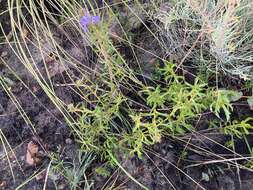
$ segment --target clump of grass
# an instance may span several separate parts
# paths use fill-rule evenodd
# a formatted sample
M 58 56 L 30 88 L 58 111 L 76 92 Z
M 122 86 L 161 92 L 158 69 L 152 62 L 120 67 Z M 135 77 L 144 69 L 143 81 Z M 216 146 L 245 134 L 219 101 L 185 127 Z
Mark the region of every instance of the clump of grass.
M 61 174 L 64 178 L 68 181 L 70 190 L 73 190 L 81 188 L 80 186 L 84 185 L 84 188 L 88 190 L 91 189 L 94 184 L 93 181 L 88 180 L 87 174 L 87 170 L 90 165 L 94 159 L 95 158 L 92 154 L 85 152 L 87 153 L 78 152 L 75 158 L 72 162 L 61 160 L 57 154 L 53 155 L 51 155 L 52 162 L 52 166 L 50 169 L 49 175 Z
M 236 75 L 243 79 L 252 79 L 252 74 L 251 73 L 253 60 L 252 55 L 252 43 L 253 39 L 252 26 L 253 26 L 252 1 L 248 0 L 244 1 L 204 0 L 205 1 L 191 0 L 182 0 L 178 1 L 171 1 L 160 6 L 155 16 L 160 22 L 163 28 L 160 31 L 167 47 L 167 54 L 181 64 L 184 62 L 197 66 L 197 69 L 201 70 L 210 75 L 214 75 L 218 73 L 222 73 L 232 75 Z

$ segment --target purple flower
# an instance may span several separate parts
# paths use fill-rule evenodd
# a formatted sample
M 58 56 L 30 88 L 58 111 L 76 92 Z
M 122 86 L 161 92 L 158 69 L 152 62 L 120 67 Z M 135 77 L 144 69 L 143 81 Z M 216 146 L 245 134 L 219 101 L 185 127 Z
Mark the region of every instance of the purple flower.
M 92 24 L 96 24 L 100 22 L 100 16 L 95 16 L 89 15 L 87 12 L 85 15 L 81 17 L 80 22 L 81 25 L 83 30 L 85 31 L 83 32 L 87 32 L 88 30 L 88 26 Z

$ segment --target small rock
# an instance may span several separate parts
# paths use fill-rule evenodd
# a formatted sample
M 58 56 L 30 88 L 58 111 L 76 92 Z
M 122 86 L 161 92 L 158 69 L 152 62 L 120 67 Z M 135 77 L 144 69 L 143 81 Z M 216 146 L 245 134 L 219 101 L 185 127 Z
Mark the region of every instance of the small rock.
M 0 181 L 0 188 L 5 188 L 7 184 L 7 182 L 5 181 Z
M 70 145 L 70 143 L 71 145 L 73 141 L 71 140 L 73 139 L 68 138 L 65 140 L 65 143 Z
M 8 52 L 7 51 L 3 51 L 1 54 L 2 59 L 3 58 L 7 56 L 8 54 Z
M 21 161 L 25 161 L 25 156 L 20 156 L 20 159 Z
M 64 183 L 62 183 L 58 185 L 58 189 L 61 190 L 63 190 L 66 186 L 66 184 Z
M 39 149 L 38 145 L 36 145 L 33 141 L 30 141 L 27 146 L 26 159 L 26 163 L 31 166 L 37 165 L 40 161 L 39 157 L 38 159 L 37 156 Z

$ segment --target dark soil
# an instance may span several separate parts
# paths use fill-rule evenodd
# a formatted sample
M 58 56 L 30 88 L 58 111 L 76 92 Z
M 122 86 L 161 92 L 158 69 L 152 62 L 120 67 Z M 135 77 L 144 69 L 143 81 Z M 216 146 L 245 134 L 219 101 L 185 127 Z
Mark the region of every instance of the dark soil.
M 1 155 L 2 159 L 0 161 L 1 168 L 0 179 L 0 184 L 2 184 L 2 189 L 14 189 L 34 174 L 45 169 L 48 165 L 49 161 L 48 156 L 51 152 L 58 153 L 63 153 L 63 151 L 73 146 L 70 142 L 71 134 L 61 114 L 54 106 L 43 91 L 38 86 L 34 85 L 29 86 L 32 89 L 38 89 L 35 93 L 36 97 L 33 97 L 31 93 L 25 88 L 22 88 L 18 83 L 13 87 L 12 91 L 17 98 L 28 117 L 33 124 L 34 128 L 33 131 L 32 126 L 27 124 L 12 101 L 6 95 L 3 91 L 0 91 L 1 96 L 0 99 L 1 106 L 0 119 L 0 127 L 13 150 L 15 155 L 10 154 L 11 164 L 15 177 L 15 182 L 11 175 L 11 171 L 7 161 L 3 147 L 1 147 Z M 29 166 L 26 161 L 27 144 L 32 141 L 39 146 L 40 162 L 37 166 Z M 34 179 L 21 189 L 42 189 L 44 184 L 44 180 Z M 56 88 L 56 91 L 67 101 L 73 101 L 74 97 L 69 92 L 66 88 Z M 52 183 L 49 178 L 48 189 L 55 189 Z M 65 181 L 62 179 L 57 179 L 57 184 L 61 184 Z M 73 158 L 74 155 L 70 154 L 65 156 L 68 157 Z M 5 142 L 4 146 L 7 146 L 7 142 Z
M 54 154 L 61 155 L 60 159 L 64 160 L 73 161 L 77 155 L 78 148 L 74 141 L 71 133 L 62 114 L 55 106 L 19 60 L 8 45 L 0 45 L 0 52 L 1 57 L 0 64 L 0 74 L 11 87 L 10 90 L 15 98 L 16 103 L 9 97 L 4 89 L 0 89 L 0 129 L 3 133 L 6 140 L 1 141 L 0 156 L 0 189 L 7 189 L 12 190 L 17 188 L 22 184 L 26 184 L 19 189 L 43 189 L 46 171 L 49 164 L 49 155 Z M 54 71 L 51 80 L 54 86 L 55 92 L 61 100 L 67 104 L 74 102 L 80 102 L 80 99 L 67 87 L 60 86 L 60 84 L 68 82 L 68 78 L 63 74 L 53 67 Z M 64 177 L 58 174 L 48 178 L 46 189 L 69 189 L 68 183 Z M 37 155 L 39 162 L 31 166 L 27 163 L 26 156 L 28 149 L 28 143 L 32 143 L 37 145 L 39 149 Z M 44 74 L 43 67 L 40 63 L 41 59 L 40 53 L 32 46 L 30 46 L 34 57 L 36 57 L 38 66 Z M 6 66 L 6 64 L 17 73 L 22 81 L 18 80 Z M 20 103 L 21 112 L 16 106 Z M 7 158 L 4 147 L 9 153 Z M 8 158 L 11 160 L 9 165 Z M 21 113 L 25 113 L 22 117 Z M 14 175 L 12 177 L 12 169 Z M 32 176 L 37 175 L 36 178 Z M 26 183 L 30 178 L 31 180 Z M 24 119 L 24 115 L 27 119 Z

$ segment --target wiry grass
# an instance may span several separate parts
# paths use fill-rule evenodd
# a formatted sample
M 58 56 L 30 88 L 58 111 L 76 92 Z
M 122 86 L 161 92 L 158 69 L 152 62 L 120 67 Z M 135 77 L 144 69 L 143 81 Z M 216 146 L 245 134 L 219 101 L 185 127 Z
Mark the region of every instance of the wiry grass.
M 80 189 L 83 184 L 84 188 L 88 190 L 91 189 L 94 184 L 94 183 L 91 179 L 90 181 L 86 175 L 86 171 L 94 159 L 95 158 L 92 154 L 88 153 L 83 154 L 82 152 L 78 152 L 73 162 L 61 161 L 57 154 L 53 156 L 52 163 L 53 166 L 49 169 L 48 174 L 48 175 L 52 175 L 54 173 L 60 173 L 67 181 L 71 190 Z
M 207 0 L 202 1 L 194 0 L 182 0 L 178 1 L 173 1 L 162 4 L 155 15 L 162 25 L 161 37 L 165 39 L 165 43 L 167 47 L 167 53 L 169 57 L 179 62 L 189 62 L 195 65 L 200 69 L 204 67 L 202 70 L 207 70 L 207 73 L 217 73 L 223 73 L 232 75 L 236 75 L 243 79 L 250 80 L 252 76 L 250 72 L 252 68 L 252 42 L 253 38 L 252 31 L 252 1 L 248 0 L 244 1 L 226 1 L 220 0 L 216 1 L 212 0 L 211 1 Z M 193 44 L 194 48 L 190 50 Z

